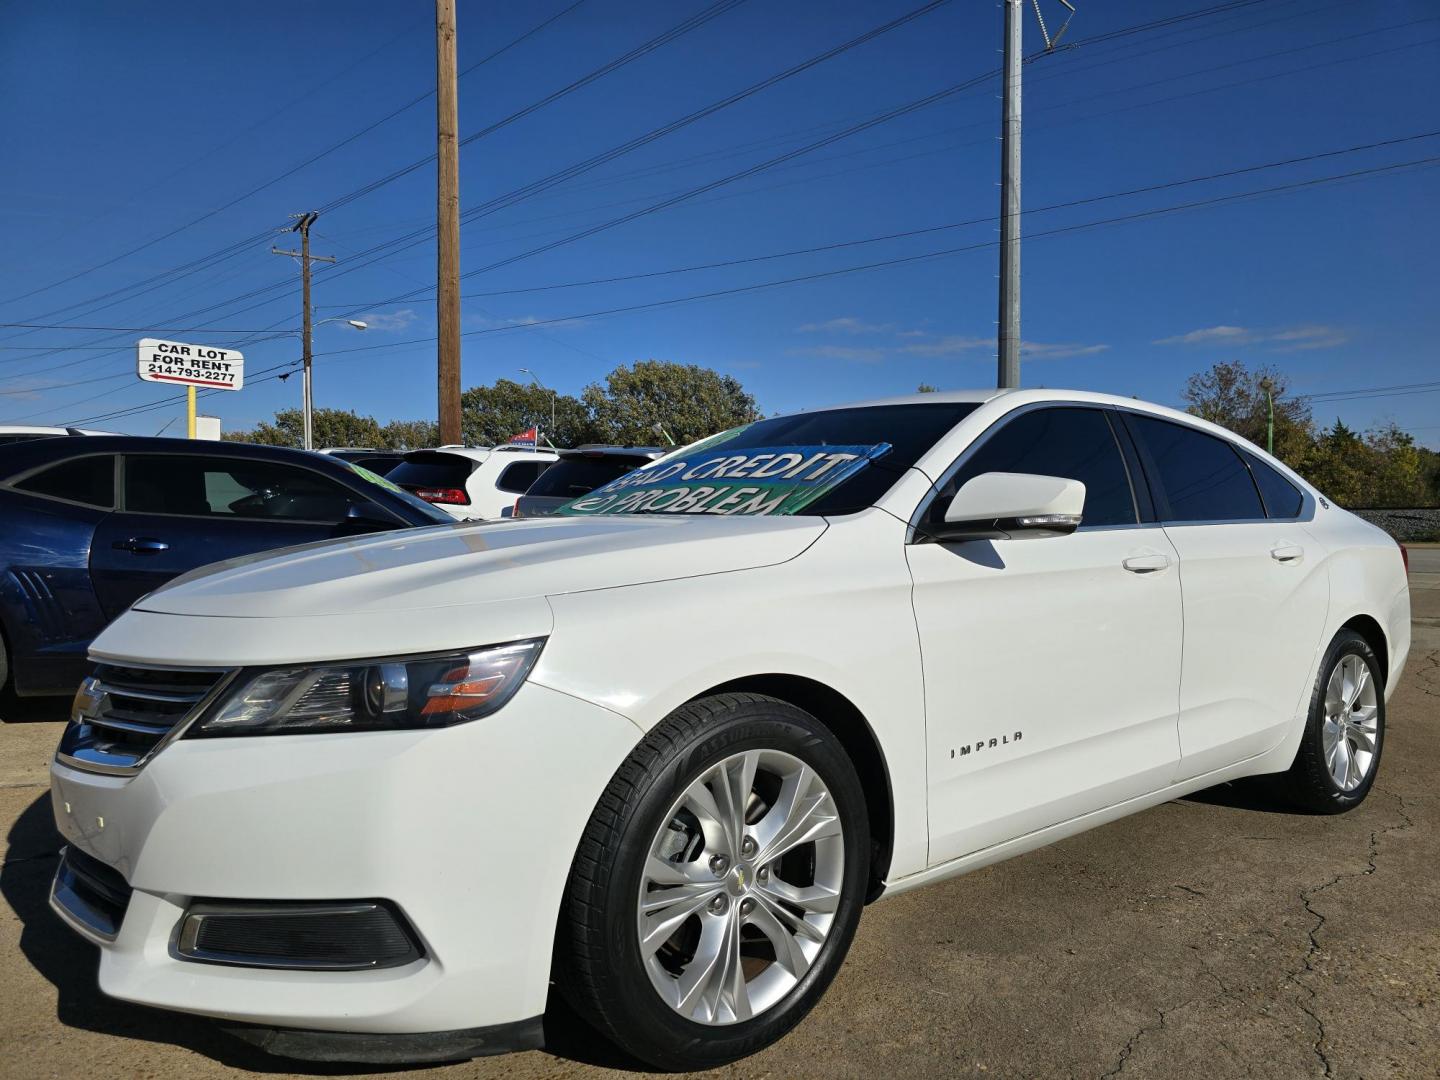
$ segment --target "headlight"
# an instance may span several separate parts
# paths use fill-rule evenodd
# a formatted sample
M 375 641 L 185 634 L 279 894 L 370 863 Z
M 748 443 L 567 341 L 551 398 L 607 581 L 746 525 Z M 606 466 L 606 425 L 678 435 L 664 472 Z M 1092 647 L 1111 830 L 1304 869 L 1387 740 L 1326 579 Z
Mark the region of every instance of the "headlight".
M 265 670 L 244 677 L 215 710 L 188 731 L 190 737 L 297 734 L 441 727 L 481 718 L 501 708 L 523 684 L 541 651 L 545 639 L 530 639 L 461 653 Z

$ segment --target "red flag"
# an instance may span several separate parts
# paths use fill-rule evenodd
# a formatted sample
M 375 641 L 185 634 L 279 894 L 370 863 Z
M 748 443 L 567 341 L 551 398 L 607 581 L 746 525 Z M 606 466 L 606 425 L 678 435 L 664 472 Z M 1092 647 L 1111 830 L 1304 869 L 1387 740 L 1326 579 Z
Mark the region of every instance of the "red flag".
M 514 445 L 534 447 L 538 446 L 538 439 L 539 437 L 538 426 L 531 426 L 531 427 L 511 437 L 509 441 L 509 445 Z

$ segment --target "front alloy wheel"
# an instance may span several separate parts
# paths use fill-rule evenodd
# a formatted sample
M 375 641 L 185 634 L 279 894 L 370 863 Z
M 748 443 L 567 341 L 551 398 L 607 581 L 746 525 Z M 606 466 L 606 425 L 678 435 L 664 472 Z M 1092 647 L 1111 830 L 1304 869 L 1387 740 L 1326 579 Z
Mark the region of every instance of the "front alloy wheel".
M 584 834 L 574 862 L 557 940 L 557 985 L 581 1014 L 618 1045 L 652 1065 L 671 1070 L 713 1067 L 757 1051 L 782 1036 L 813 1007 L 839 968 L 858 922 L 868 874 L 869 825 L 864 796 L 854 767 L 836 737 L 815 718 L 790 704 L 760 695 L 735 693 L 702 699 L 680 708 L 650 733 L 611 780 Z
M 845 859 L 843 829 L 832 796 L 816 772 L 797 757 L 775 750 L 747 750 L 723 759 L 690 784 L 652 840 L 637 902 L 637 934 L 651 983 L 663 999 L 682 1016 L 704 1024 L 728 1024 L 750 1019 L 777 1004 L 806 976 L 833 925 L 844 878 Z

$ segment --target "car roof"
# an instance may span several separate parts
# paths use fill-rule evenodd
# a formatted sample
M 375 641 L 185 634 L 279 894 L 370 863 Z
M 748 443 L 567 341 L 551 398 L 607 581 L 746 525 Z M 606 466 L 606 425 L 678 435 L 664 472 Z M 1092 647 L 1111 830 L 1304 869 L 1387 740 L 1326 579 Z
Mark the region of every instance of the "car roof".
M 547 448 L 539 448 L 512 446 L 494 447 L 472 447 L 444 446 L 436 448 L 413 450 L 405 453 L 406 459 L 420 455 L 449 455 L 471 459 L 478 462 L 485 462 L 494 454 L 537 455 L 549 457 L 556 455 L 557 451 Z
M 25 425 L 0 425 L 0 435 L 24 434 L 62 436 L 71 435 L 82 435 L 86 436 L 108 434 L 112 433 L 84 429 L 47 426 Z
M 655 459 L 667 452 L 666 448 L 656 447 L 631 447 L 607 444 L 583 444 L 579 447 L 559 449 L 558 454 L 561 459 L 587 457 L 617 457 Z
M 79 439 L 63 438 L 31 440 L 0 446 L 0 463 L 7 474 L 64 457 L 113 453 L 161 453 L 278 461 L 312 466 L 347 468 L 341 460 L 303 450 L 259 444 L 162 437 L 112 435 L 96 435 Z

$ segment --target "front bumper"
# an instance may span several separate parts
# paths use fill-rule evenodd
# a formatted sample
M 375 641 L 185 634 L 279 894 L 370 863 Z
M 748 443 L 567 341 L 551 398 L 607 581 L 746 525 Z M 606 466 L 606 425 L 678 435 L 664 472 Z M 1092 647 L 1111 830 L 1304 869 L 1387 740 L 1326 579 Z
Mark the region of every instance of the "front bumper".
M 606 783 L 641 735 L 628 719 L 531 682 L 495 716 L 441 730 L 175 741 L 133 777 L 102 776 L 52 764 L 52 793 L 57 824 L 69 845 L 116 870 L 133 891 L 112 940 L 55 903 L 63 918 L 100 947 L 99 988 L 120 999 L 267 1027 L 401 1036 L 430 1032 L 490 1046 L 533 1038 L 534 1021 L 545 1009 L 556 920 L 577 841 Z M 194 899 L 312 901 L 381 898 L 394 903 L 422 939 L 424 956 L 404 966 L 362 971 L 282 971 L 201 964 L 178 956 L 175 937 L 183 914 Z M 319 1041 L 354 1054 L 346 1040 Z M 299 1037 L 269 1040 L 276 1048 Z

